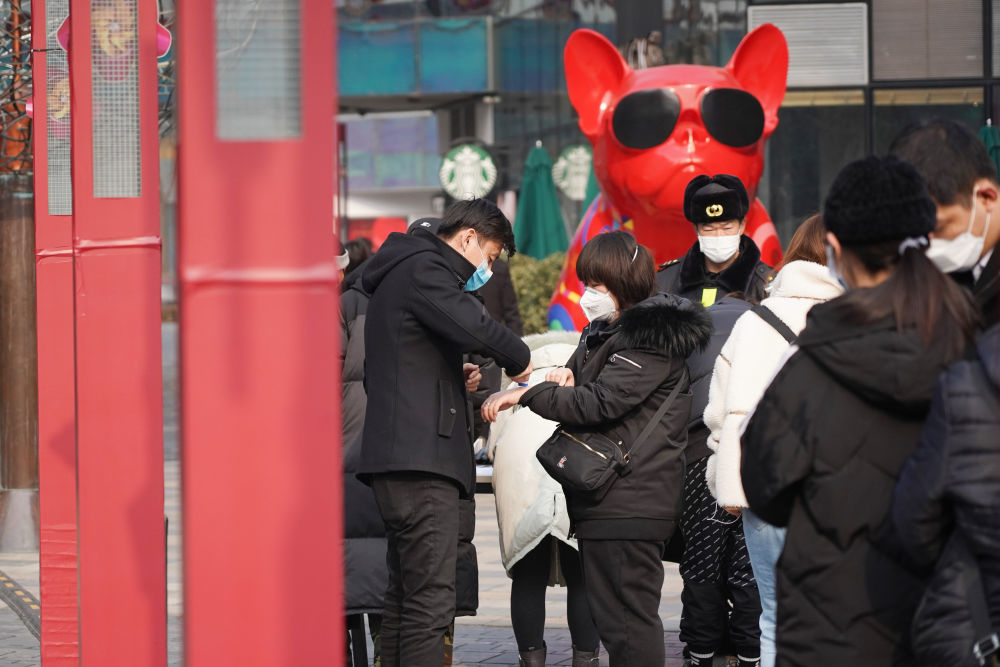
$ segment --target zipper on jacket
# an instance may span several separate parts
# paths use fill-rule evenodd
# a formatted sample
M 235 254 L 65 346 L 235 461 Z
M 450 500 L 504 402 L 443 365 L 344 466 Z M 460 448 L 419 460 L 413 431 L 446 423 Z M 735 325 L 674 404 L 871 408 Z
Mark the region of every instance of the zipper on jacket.
M 618 353 L 610 355 L 609 361 L 613 362 L 619 359 L 628 363 L 639 369 L 643 369 L 641 365 L 637 363 Z

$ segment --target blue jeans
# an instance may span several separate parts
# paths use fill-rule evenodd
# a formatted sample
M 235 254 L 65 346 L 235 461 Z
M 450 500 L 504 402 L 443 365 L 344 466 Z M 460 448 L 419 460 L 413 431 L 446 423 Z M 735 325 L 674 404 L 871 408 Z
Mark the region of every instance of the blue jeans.
M 776 625 L 777 615 L 775 566 L 782 551 L 787 529 L 774 527 L 760 519 L 748 509 L 744 509 L 742 513 L 746 545 L 760 597 L 762 612 L 760 619 L 760 647 L 761 667 L 774 667 L 776 655 Z

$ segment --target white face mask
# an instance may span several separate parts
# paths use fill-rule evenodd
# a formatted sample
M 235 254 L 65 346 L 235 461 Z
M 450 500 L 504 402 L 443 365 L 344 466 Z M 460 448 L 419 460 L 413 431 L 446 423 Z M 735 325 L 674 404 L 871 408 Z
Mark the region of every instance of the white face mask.
M 592 322 L 609 319 L 616 311 L 615 303 L 609 293 L 601 292 L 591 287 L 586 287 L 583 295 L 579 303 L 589 321 Z
M 982 237 L 976 237 L 972 233 L 976 210 L 978 189 L 974 189 L 972 207 L 968 229 L 952 239 L 931 238 L 926 255 L 942 272 L 950 273 L 968 270 L 975 266 L 981 257 L 990 222 L 990 212 L 986 216 L 986 224 Z
M 738 252 L 741 238 L 740 233 L 735 235 L 717 236 L 698 236 L 699 243 L 701 251 L 709 261 L 718 264 L 724 263 L 730 259 Z

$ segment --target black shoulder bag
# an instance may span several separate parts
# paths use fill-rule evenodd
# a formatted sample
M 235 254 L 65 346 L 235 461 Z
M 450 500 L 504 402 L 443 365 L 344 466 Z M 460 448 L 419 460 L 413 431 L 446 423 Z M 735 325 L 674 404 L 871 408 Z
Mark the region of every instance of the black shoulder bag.
M 751 308 L 752 311 L 766 322 L 780 334 L 788 343 L 794 343 L 797 337 L 795 333 L 771 310 L 765 306 L 761 305 L 756 305 Z
M 631 472 L 630 463 L 637 450 L 644 444 L 680 392 L 682 385 L 689 379 L 686 368 L 670 394 L 663 402 L 627 451 L 623 442 L 613 440 L 602 434 L 592 432 L 573 434 L 567 432 L 561 424 L 548 439 L 537 450 L 536 457 L 548 474 L 563 486 L 576 491 L 592 493 L 603 497 L 615 479 L 625 476 Z

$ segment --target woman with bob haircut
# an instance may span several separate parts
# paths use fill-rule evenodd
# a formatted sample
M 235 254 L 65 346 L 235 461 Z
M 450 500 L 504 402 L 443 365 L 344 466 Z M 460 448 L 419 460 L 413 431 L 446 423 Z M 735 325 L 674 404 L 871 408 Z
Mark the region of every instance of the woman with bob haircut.
M 788 527 L 777 569 L 777 666 L 846 665 L 873 667 L 915 664 L 908 644 L 910 625 L 924 586 L 890 521 L 892 492 L 905 461 L 915 449 L 939 375 L 952 362 L 960 358 L 973 341 L 978 319 L 971 297 L 927 259 L 928 236 L 936 227 L 936 206 L 914 166 L 893 157 L 868 157 L 845 166 L 834 180 L 823 209 L 829 272 L 847 290 L 843 295 L 813 307 L 783 366 L 761 397 L 742 437 L 742 483 L 751 511 L 769 524 Z
M 620 443 L 626 452 L 674 389 L 681 391 L 632 458 L 626 473 L 598 492 L 585 493 L 564 486 L 572 530 L 578 539 L 587 597 L 599 635 L 607 649 L 611 667 L 661 667 L 664 663 L 663 627 L 658 612 L 663 577 L 662 550 L 677 525 L 684 472 L 683 451 L 686 444 L 690 397 L 686 358 L 707 343 L 713 327 L 704 312 L 681 298 L 655 293 L 654 265 L 650 253 L 625 231 L 615 231 L 597 236 L 585 245 L 576 264 L 577 275 L 587 288 L 579 303 L 590 321 L 566 367 L 550 371 L 544 383 L 493 394 L 482 407 L 483 418 L 494 422 L 499 411 L 521 404 L 544 418 L 559 422 L 562 429 L 580 440 L 600 436 Z

